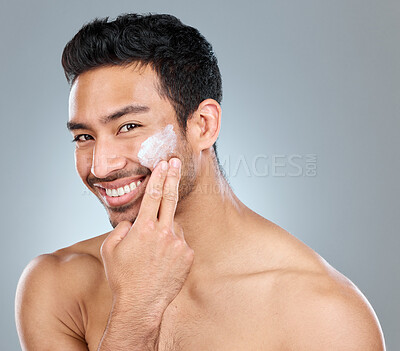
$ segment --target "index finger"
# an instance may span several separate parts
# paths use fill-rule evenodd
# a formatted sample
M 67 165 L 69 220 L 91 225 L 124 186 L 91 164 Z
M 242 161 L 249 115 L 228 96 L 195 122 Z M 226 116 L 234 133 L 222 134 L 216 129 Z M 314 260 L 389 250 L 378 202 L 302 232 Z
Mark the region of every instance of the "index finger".
M 146 187 L 137 218 L 137 221 L 148 220 L 156 221 L 159 209 L 162 196 L 163 188 L 165 180 L 167 174 L 168 164 L 166 161 L 161 161 L 154 169 L 151 175 L 148 183 Z

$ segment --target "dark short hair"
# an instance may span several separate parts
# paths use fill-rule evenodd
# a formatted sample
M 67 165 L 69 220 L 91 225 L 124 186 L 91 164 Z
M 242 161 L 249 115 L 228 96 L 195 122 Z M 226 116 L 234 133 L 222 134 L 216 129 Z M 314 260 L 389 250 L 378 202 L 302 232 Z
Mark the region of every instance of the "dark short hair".
M 79 75 L 94 68 L 116 65 L 127 65 L 135 62 L 151 66 L 158 76 L 160 83 L 159 91 L 162 96 L 167 97 L 175 109 L 180 127 L 185 131 L 188 119 L 198 107 L 203 100 L 210 98 L 220 103 L 222 99 L 222 80 L 216 57 L 211 45 L 197 29 L 183 24 L 180 20 L 171 15 L 163 14 L 123 14 L 110 22 L 108 17 L 94 20 L 84 25 L 65 47 L 62 56 L 62 65 L 68 82 L 72 85 Z

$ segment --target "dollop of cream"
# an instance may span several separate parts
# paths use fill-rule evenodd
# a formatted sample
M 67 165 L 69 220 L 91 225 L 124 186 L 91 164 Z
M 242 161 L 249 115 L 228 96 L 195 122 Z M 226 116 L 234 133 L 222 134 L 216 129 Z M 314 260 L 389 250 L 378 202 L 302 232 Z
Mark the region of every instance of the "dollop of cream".
M 162 129 L 162 130 L 148 138 L 142 143 L 140 149 L 138 153 L 138 157 L 140 164 L 148 168 L 154 168 L 160 160 L 165 160 L 174 153 L 176 147 L 177 141 L 177 137 L 173 129 L 173 124 L 169 124 Z

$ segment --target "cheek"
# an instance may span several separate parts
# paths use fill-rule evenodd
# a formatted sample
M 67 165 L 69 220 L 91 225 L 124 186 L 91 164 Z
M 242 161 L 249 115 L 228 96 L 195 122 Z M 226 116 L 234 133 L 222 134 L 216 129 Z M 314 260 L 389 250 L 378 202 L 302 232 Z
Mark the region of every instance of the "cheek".
M 175 133 L 171 124 L 168 124 L 164 129 L 157 133 L 147 139 L 141 144 L 140 149 L 137 155 L 139 161 L 142 166 L 153 169 L 161 160 L 166 160 L 176 152 L 177 142 L 177 136 Z
M 140 150 L 140 145 L 141 147 L 140 141 L 139 141 L 135 139 L 127 139 L 121 144 L 121 148 L 119 149 L 119 153 L 118 155 L 136 163 L 140 161 L 138 161 L 138 154 Z
M 82 152 L 81 150 L 76 150 L 75 153 L 75 167 L 77 172 L 84 182 L 85 182 L 87 175 L 90 173 L 92 165 L 92 159 L 91 154 L 86 152 Z

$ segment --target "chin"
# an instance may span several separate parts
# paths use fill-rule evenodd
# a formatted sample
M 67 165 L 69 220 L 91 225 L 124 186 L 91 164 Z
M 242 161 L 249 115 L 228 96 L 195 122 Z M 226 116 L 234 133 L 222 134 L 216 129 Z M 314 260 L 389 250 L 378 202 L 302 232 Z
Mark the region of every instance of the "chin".
M 138 213 L 138 209 L 131 205 L 132 206 L 124 206 L 116 208 L 111 209 L 107 208 L 108 215 L 110 223 L 114 229 L 120 222 L 124 221 L 128 221 L 133 224 L 135 221 L 137 217 Z

